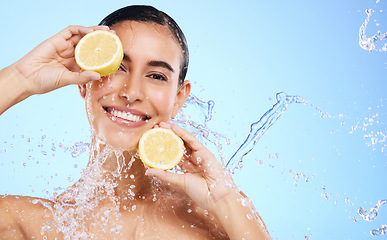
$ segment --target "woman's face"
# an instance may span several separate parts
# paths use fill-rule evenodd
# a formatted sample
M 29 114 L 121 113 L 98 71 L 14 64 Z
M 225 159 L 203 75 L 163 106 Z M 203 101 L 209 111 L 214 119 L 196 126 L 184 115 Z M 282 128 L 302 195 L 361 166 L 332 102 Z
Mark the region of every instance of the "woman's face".
M 129 150 L 135 150 L 139 140 L 143 133 L 162 121 L 167 121 L 176 115 L 185 101 L 190 91 L 190 84 L 187 80 L 182 87 L 178 87 L 178 80 L 182 55 L 180 46 L 174 39 L 168 29 L 161 25 L 131 21 L 125 21 L 114 25 L 111 29 L 115 30 L 123 45 L 124 57 L 120 69 L 113 75 L 109 77 L 104 77 L 102 82 L 98 81 L 91 82 L 84 86 L 80 86 L 81 95 L 85 97 L 89 121 L 96 135 L 114 148 Z

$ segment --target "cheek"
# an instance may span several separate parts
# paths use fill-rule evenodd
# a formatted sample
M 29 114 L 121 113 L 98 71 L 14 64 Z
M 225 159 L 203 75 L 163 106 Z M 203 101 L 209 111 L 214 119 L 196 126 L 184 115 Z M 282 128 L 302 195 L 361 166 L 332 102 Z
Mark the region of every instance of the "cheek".
M 164 91 L 160 90 L 162 91 L 157 91 L 152 94 L 148 96 L 159 116 L 160 115 L 161 116 L 170 118 L 173 108 L 176 96 L 175 97 L 176 93 L 175 92 L 170 90 L 166 91 L 165 89 Z
M 88 89 L 93 95 L 101 97 L 102 95 L 106 95 L 112 89 L 117 87 L 117 81 L 112 82 L 109 75 L 109 78 L 107 77 L 102 78 L 105 80 L 101 81 L 94 81 L 87 83 Z
M 104 99 L 109 98 L 109 100 L 116 101 L 117 99 L 116 93 L 119 88 L 119 81 L 111 81 L 110 78 L 105 77 L 103 81 L 97 81 L 89 82 L 87 86 L 87 90 L 92 99 L 92 103 L 94 103 Z
M 100 107 L 98 103 L 101 99 L 105 99 L 109 95 L 108 91 L 109 87 L 104 80 L 103 82 L 97 81 L 92 81 L 94 82 L 89 82 L 86 87 L 87 89 L 85 98 L 87 114 L 90 122 L 93 122 L 94 118 L 97 114 L 99 111 Z

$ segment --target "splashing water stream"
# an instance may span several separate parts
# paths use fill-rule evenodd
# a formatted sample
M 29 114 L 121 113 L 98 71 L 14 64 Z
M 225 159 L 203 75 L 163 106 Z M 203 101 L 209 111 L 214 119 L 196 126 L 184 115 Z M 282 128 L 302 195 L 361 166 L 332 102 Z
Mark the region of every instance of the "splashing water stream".
M 107 148 L 95 150 L 106 143 L 89 144 L 82 142 L 77 142 L 73 145 L 67 148 L 59 143 L 59 147 L 71 153 L 72 157 L 78 157 L 88 149 L 91 153 L 95 152 L 99 153 L 98 156 L 93 156 L 93 158 L 98 160 L 82 171 L 81 176 L 82 181 L 68 188 L 65 194 L 59 196 L 58 201 L 52 206 L 46 206 L 55 216 L 53 222 L 48 222 L 41 230 L 43 236 L 45 232 L 55 229 L 63 233 L 66 239 L 87 239 L 91 237 L 87 232 L 80 222 L 90 218 L 90 209 L 95 209 L 107 198 L 114 199 L 114 190 L 116 183 L 110 181 L 104 180 L 101 176 L 104 172 L 101 167 L 110 154 L 115 154 L 117 161 L 117 169 L 113 174 L 119 175 L 123 169 L 124 163 L 122 152 Z M 205 102 L 192 95 L 190 95 L 182 111 L 171 121 L 181 125 L 202 140 L 206 141 L 216 146 L 224 167 L 232 173 L 236 170 L 242 167 L 241 163 L 246 160 L 246 155 L 250 153 L 257 144 L 260 139 L 288 108 L 290 104 L 296 103 L 308 106 L 314 108 L 319 114 L 321 118 L 331 117 L 328 113 L 324 113 L 321 109 L 313 105 L 299 96 L 286 95 L 288 94 L 281 92 L 276 94 L 276 103 L 261 116 L 258 121 L 251 124 L 249 133 L 244 141 L 230 158 L 224 157 L 221 153 L 223 140 L 229 145 L 230 140 L 225 136 L 210 129 L 206 124 L 211 120 L 214 106 L 214 101 Z M 118 225 L 108 225 L 109 219 L 112 220 L 119 218 L 118 210 L 119 206 L 112 207 L 104 212 L 93 216 L 101 225 L 105 232 L 115 232 L 119 233 L 122 226 Z M 378 215 L 378 209 L 383 205 L 387 204 L 387 200 L 380 200 L 375 206 L 368 211 L 360 207 L 357 214 L 367 221 L 373 221 Z M 387 230 L 386 224 L 381 227 L 369 231 L 371 235 L 385 235 Z M 199 112 L 199 120 L 192 120 L 192 116 L 188 115 L 191 106 Z M 107 193 L 107 196 L 103 197 L 97 193 L 102 190 Z M 241 204 L 250 204 L 248 199 L 241 199 Z M 134 194 L 129 187 L 127 195 L 133 197 Z M 137 206 L 132 206 L 129 210 L 135 211 Z
M 224 157 L 221 155 L 222 162 L 225 168 L 226 168 L 232 173 L 236 170 L 241 168 L 245 156 L 252 151 L 257 144 L 259 140 L 287 109 L 290 104 L 295 103 L 306 105 L 314 108 L 319 113 L 321 118 L 331 117 L 328 113 L 324 113 L 321 109 L 304 100 L 302 97 L 298 96 L 287 95 L 286 93 L 281 92 L 276 94 L 276 103 L 267 111 L 262 116 L 258 121 L 251 124 L 249 132 L 245 141 L 241 144 L 237 150 L 227 162 L 224 161 Z M 200 101 L 195 97 L 193 95 L 190 99 L 189 103 L 201 108 L 204 113 L 206 120 L 203 125 L 186 119 L 183 113 L 180 114 L 178 118 L 173 121 L 176 123 L 183 124 L 185 128 L 189 128 L 191 132 L 204 138 L 217 146 L 218 152 L 223 148 L 219 142 L 220 141 L 215 141 L 209 136 L 216 136 L 216 139 L 225 138 L 228 142 L 229 140 L 222 135 L 211 130 L 206 126 L 207 119 L 211 119 L 213 107 L 213 101 L 206 102 Z M 379 207 L 383 205 L 387 204 L 387 200 L 379 200 L 377 204 L 369 212 L 361 207 L 358 209 L 358 213 L 365 221 L 373 221 L 377 216 Z M 374 229 L 370 231 L 371 235 L 382 235 L 387 234 L 387 225 L 384 225 L 380 228 Z M 323 195 L 327 200 L 327 194 L 325 191 Z
M 32 203 L 36 204 L 41 203 L 55 215 L 54 222 L 49 222 L 41 230 L 43 236 L 46 231 L 51 231 L 56 228 L 65 235 L 65 239 L 89 239 L 93 237 L 86 234 L 85 228 L 78 223 L 89 217 L 87 214 L 90 209 L 99 207 L 104 198 L 96 197 L 96 193 L 102 189 L 106 192 L 108 197 L 113 197 L 113 193 L 116 183 L 108 181 L 101 181 L 101 175 L 105 172 L 100 168 L 110 153 L 114 153 L 117 159 L 117 170 L 112 174 L 118 174 L 122 171 L 124 163 L 122 153 L 121 152 L 106 148 L 102 151 L 98 151 L 99 155 L 93 157 L 99 160 L 90 165 L 85 169 L 81 173 L 82 182 L 67 188 L 67 194 L 60 196 L 60 199 L 52 206 L 48 205 L 44 202 L 39 200 L 34 200 Z M 181 112 L 171 121 L 181 125 L 201 140 L 209 142 L 217 148 L 223 166 L 232 172 L 242 167 L 242 162 L 248 160 L 246 156 L 254 149 L 260 139 L 288 108 L 290 104 L 295 103 L 311 106 L 317 110 L 323 118 L 330 115 L 322 112 L 319 108 L 312 105 L 299 96 L 288 95 L 282 92 L 276 94 L 276 103 L 261 116 L 258 121 L 251 124 L 249 132 L 244 141 L 237 149 L 230 158 L 222 155 L 223 141 L 228 145 L 230 141 L 226 136 L 210 129 L 207 124 L 212 118 L 212 114 L 215 103 L 211 100 L 207 102 L 201 100 L 193 95 L 190 95 L 184 107 L 193 107 L 198 110 L 201 120 L 197 121 L 192 120 L 190 115 L 185 115 L 191 111 Z M 366 29 L 369 23 L 373 10 L 368 8 L 366 11 L 367 16 L 359 30 L 359 44 L 362 49 L 369 51 L 387 51 L 387 44 L 384 44 L 381 48 L 377 48 L 377 44 L 387 39 L 387 32 L 376 31 L 378 32 L 370 37 L 366 37 Z M 99 215 L 91 216 L 97 219 L 103 227 L 105 231 L 119 232 L 122 226 L 108 226 L 108 221 L 114 217 L 118 218 L 117 212 L 118 206 L 115 208 L 109 209 Z M 72 157 L 77 158 L 83 153 L 87 151 L 93 152 L 98 145 L 94 145 L 82 142 L 77 142 L 69 148 L 59 144 L 59 147 L 71 153 Z M 377 218 L 379 209 L 383 206 L 387 204 L 387 200 L 379 200 L 376 205 L 369 210 L 359 207 L 356 213 L 364 220 L 370 222 Z M 371 236 L 383 235 L 387 235 L 387 225 L 383 224 L 380 228 L 376 228 L 370 231 Z M 241 199 L 241 204 L 246 205 L 252 204 L 246 199 Z M 296 179 L 305 177 L 303 173 L 299 175 L 297 173 L 294 178 Z M 128 192 L 128 196 L 134 196 L 129 187 Z M 137 206 L 133 205 L 130 210 L 135 211 Z M 386 137 L 383 133 L 377 133 L 381 136 Z M 110 79 L 108 79 L 109 88 L 111 84 Z M 46 151 L 42 151 L 42 154 L 46 155 Z M 87 109 L 90 118 L 93 118 Z M 85 100 L 89 101 L 89 97 Z
M 371 16 L 373 10 L 371 9 L 366 9 L 365 11 L 367 15 L 366 19 L 365 20 L 361 26 L 359 30 L 359 46 L 365 50 L 371 51 L 375 50 L 376 46 L 377 43 L 387 39 L 387 32 L 381 33 L 383 32 L 379 31 L 374 35 L 371 37 L 367 38 L 365 32 Z M 387 51 L 387 44 L 386 44 L 381 48 L 380 47 L 379 51 Z
M 387 200 L 379 200 L 377 204 L 368 211 L 365 209 L 361 207 L 357 210 L 359 216 L 361 216 L 364 220 L 369 221 L 373 221 L 378 215 L 378 209 L 383 205 L 387 204 Z
M 73 158 L 79 157 L 84 152 L 89 150 L 95 160 L 81 172 L 81 181 L 71 186 L 61 195 L 51 197 L 54 203 L 53 207 L 42 201 L 34 200 L 34 204 L 42 204 L 53 213 L 54 219 L 43 226 L 40 234 L 56 229 L 64 234 L 64 239 L 88 239 L 94 236 L 87 234 L 87 229 L 81 224 L 91 218 L 95 219 L 105 232 L 119 233 L 123 226 L 109 224 L 109 220 L 120 217 L 118 204 L 102 212 L 90 216 L 91 210 L 100 207 L 101 203 L 108 199 L 118 202 L 113 191 L 118 184 L 101 176 L 107 172 L 101 168 L 107 158 L 113 154 L 117 160 L 117 169 L 111 174 L 117 178 L 123 170 L 124 164 L 129 170 L 134 159 L 126 163 L 122 152 L 111 149 L 102 141 L 97 139 L 95 145 L 77 141 L 72 147 L 58 146 L 66 151 L 70 151 Z M 202 141 L 207 141 L 216 147 L 223 166 L 231 173 L 238 169 L 242 168 L 242 163 L 247 155 L 254 149 L 260 139 L 288 108 L 290 104 L 296 103 L 312 107 L 319 112 L 321 118 L 330 117 L 328 113 L 323 113 L 319 108 L 314 106 L 299 96 L 293 96 L 279 91 L 276 95 L 276 103 L 260 117 L 258 121 L 251 124 L 249 132 L 246 138 L 229 159 L 222 155 L 223 141 L 229 146 L 230 141 L 227 137 L 209 128 L 207 124 L 212 118 L 214 101 L 205 102 L 191 94 L 184 105 L 182 110 L 171 122 L 181 125 Z M 364 50 L 372 51 L 376 49 L 376 43 L 387 39 L 387 33 L 379 32 L 370 38 L 366 37 L 365 32 L 372 13 L 371 9 L 366 10 L 367 17 L 359 30 L 359 44 Z M 367 221 L 373 221 L 378 215 L 379 208 L 387 203 L 387 200 L 381 200 L 368 211 L 360 206 L 357 211 L 358 215 Z M 374 236 L 387 234 L 387 225 L 382 225 L 382 227 L 371 230 L 370 234 Z M 239 199 L 242 205 L 252 205 L 251 199 Z M 132 200 L 135 195 L 128 187 L 128 198 Z M 91 122 L 94 120 L 89 108 L 85 108 Z M 86 96 L 86 103 L 90 105 L 90 96 Z M 132 205 L 129 210 L 136 211 L 136 205 Z M 387 51 L 386 45 L 378 51 Z M 252 218 L 251 214 L 247 216 L 248 220 Z M 192 116 L 199 117 L 193 121 Z M 108 79 L 109 88 L 112 82 Z M 97 193 L 104 191 L 106 195 Z M 152 198 L 156 200 L 156 194 Z M 101 145 L 105 146 L 102 150 Z
M 301 97 L 297 96 L 289 96 L 282 92 L 276 94 L 276 98 L 277 102 L 273 106 L 273 107 L 266 112 L 258 121 L 253 123 L 250 127 L 250 131 L 246 139 L 238 149 L 227 163 L 225 166 L 233 171 L 236 169 L 240 168 L 244 157 L 254 148 L 258 141 L 262 136 L 277 120 L 285 111 L 291 103 L 296 103 L 307 104 Z

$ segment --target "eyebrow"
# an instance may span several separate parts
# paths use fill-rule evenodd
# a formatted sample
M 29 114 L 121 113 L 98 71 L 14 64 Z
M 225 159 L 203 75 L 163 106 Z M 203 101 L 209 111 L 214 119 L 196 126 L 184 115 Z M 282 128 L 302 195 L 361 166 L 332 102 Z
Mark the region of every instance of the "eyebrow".
M 174 70 L 171 65 L 166 62 L 162 61 L 158 61 L 154 60 L 153 61 L 149 61 L 148 64 L 149 66 L 160 67 L 170 70 L 172 72 L 174 72 Z M 131 60 L 129 56 L 125 54 L 124 53 L 123 60 L 125 60 L 129 62 L 131 62 Z
M 171 71 L 172 72 L 174 72 L 174 70 L 171 66 L 171 65 L 163 61 L 151 61 L 147 63 L 149 64 L 147 65 L 157 67 L 162 67 L 167 69 Z

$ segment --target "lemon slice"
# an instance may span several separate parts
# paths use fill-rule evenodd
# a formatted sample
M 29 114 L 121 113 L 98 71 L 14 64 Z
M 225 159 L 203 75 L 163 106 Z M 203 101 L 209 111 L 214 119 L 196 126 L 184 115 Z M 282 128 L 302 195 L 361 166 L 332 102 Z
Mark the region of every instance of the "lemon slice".
M 94 71 L 98 72 L 102 76 L 106 76 L 115 73 L 118 69 L 122 61 L 123 57 L 123 49 L 122 44 L 120 40 L 117 35 L 108 31 L 102 30 L 96 30 L 85 35 L 78 43 L 75 49 L 75 59 L 80 68 L 87 71 Z
M 184 144 L 181 138 L 176 135 L 171 129 L 161 128 L 154 128 L 144 133 L 139 142 L 139 147 L 138 149 L 140 157 L 144 164 L 150 167 L 155 168 L 166 170 L 171 169 L 177 165 L 181 160 L 183 156 L 184 150 Z

